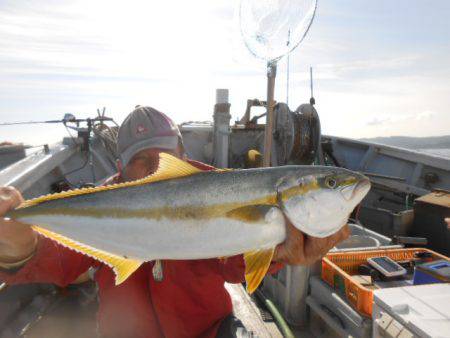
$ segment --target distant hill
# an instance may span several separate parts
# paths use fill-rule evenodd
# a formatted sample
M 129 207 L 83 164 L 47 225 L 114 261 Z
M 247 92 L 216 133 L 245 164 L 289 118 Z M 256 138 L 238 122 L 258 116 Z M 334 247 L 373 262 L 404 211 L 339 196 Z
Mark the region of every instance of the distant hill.
M 404 148 L 411 149 L 450 149 L 450 134 L 445 136 L 427 137 L 414 137 L 398 136 L 386 137 L 364 138 L 360 139 L 360 140 L 369 142 L 373 142 L 388 145 Z

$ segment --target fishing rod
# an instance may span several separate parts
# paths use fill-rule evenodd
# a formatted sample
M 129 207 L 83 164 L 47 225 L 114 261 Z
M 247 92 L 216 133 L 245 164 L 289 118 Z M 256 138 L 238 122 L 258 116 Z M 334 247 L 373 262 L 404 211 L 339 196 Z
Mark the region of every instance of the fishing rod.
M 59 120 L 34 121 L 28 121 L 10 122 L 6 122 L 0 123 L 0 126 L 20 125 L 39 124 L 50 124 L 61 123 L 65 125 L 65 124 L 70 123 L 76 123 L 78 127 L 78 125 L 83 122 L 98 122 L 109 121 L 113 122 L 115 121 L 111 118 L 104 116 L 101 115 L 97 117 L 93 118 L 80 119 L 76 118 L 73 114 L 65 114 L 63 119 Z
M 47 121 L 30 121 L 12 122 L 0 123 L 0 126 L 20 125 L 36 124 L 51 123 L 59 123 L 63 121 L 61 120 L 49 120 Z

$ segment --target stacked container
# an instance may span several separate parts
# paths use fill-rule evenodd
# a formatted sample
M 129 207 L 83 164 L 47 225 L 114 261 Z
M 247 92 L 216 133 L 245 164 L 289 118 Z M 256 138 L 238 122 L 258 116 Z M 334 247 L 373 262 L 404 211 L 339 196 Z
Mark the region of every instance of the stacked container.
M 314 266 L 310 267 L 300 266 L 287 266 L 276 274 L 265 277 L 262 289 L 265 295 L 275 302 L 284 317 L 290 325 L 301 327 L 308 323 L 307 312 L 307 297 L 309 292 L 310 280 L 310 276 L 320 275 L 320 261 Z M 401 246 L 392 246 L 390 239 L 375 232 L 366 229 L 356 224 L 349 224 L 351 232 L 351 237 L 334 248 L 331 252 L 344 252 L 350 250 L 367 250 L 377 248 L 393 248 Z M 309 303 L 316 302 L 321 309 L 330 301 L 338 302 L 328 306 L 332 309 L 342 302 L 331 294 L 332 290 L 325 285 L 323 281 L 318 280 L 311 278 L 311 290 L 313 287 L 322 287 L 323 292 L 327 293 L 326 297 L 318 300 L 317 296 L 311 295 L 311 299 L 308 304 L 311 308 L 311 312 L 316 316 L 321 317 L 312 307 Z M 355 318 L 356 323 L 360 323 L 364 320 L 360 315 L 351 313 L 349 318 Z M 343 321 L 349 316 L 345 315 Z M 337 316 L 330 315 L 334 318 Z

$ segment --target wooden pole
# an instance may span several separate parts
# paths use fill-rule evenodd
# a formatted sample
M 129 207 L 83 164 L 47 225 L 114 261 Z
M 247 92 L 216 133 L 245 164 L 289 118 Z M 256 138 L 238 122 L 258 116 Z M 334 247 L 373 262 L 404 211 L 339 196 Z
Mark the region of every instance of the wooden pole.
M 275 82 L 277 66 L 276 61 L 272 61 L 267 63 L 267 106 L 266 125 L 265 130 L 264 149 L 264 153 L 263 166 L 267 167 L 271 166 L 271 161 L 272 141 L 273 137 L 274 115 L 274 104 L 275 106 L 274 96 Z

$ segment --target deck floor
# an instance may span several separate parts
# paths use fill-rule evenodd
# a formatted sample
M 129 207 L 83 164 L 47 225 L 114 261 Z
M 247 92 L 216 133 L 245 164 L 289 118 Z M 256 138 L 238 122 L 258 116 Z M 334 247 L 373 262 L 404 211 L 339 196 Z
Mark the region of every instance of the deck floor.
M 22 337 L 31 338 L 62 338 L 96 337 L 96 317 L 97 305 L 96 301 L 86 301 L 86 297 L 77 287 L 69 289 L 64 295 L 58 295 L 42 316 L 25 328 Z M 235 316 L 239 318 L 248 330 L 252 332 L 253 337 L 264 338 L 282 338 L 282 335 L 274 321 L 268 316 L 264 315 L 264 310 L 261 310 L 240 284 L 225 284 L 227 290 L 231 295 Z M 307 330 L 295 330 L 295 336 L 308 338 L 312 336 Z M 6 338 L 1 335 L 0 338 Z
M 252 297 L 250 297 L 241 284 L 225 284 L 226 289 L 230 294 L 232 299 L 234 312 L 235 316 L 240 319 L 246 328 L 254 334 L 254 337 L 263 338 L 282 338 L 283 336 L 273 319 L 265 319 L 266 316 L 261 314 L 265 310 L 261 310 Z M 312 334 L 308 327 L 290 327 L 296 337 L 307 338 L 315 338 L 315 335 Z
M 274 321 L 264 321 L 262 317 L 259 309 L 250 297 L 241 284 L 230 284 L 226 283 L 225 286 L 231 296 L 233 304 L 234 315 L 242 321 L 247 330 L 252 332 L 257 338 L 281 338 L 283 337 Z

